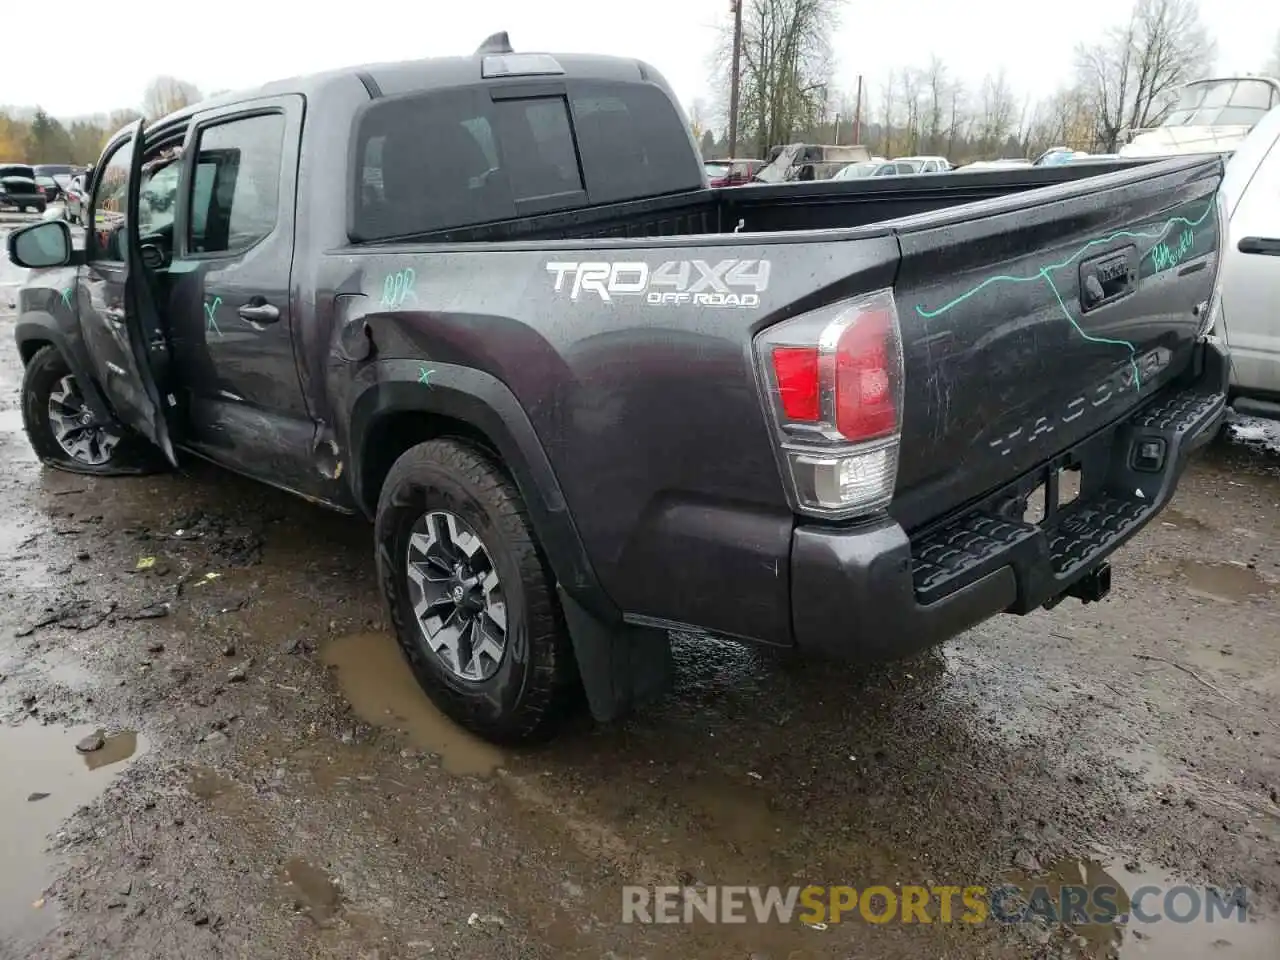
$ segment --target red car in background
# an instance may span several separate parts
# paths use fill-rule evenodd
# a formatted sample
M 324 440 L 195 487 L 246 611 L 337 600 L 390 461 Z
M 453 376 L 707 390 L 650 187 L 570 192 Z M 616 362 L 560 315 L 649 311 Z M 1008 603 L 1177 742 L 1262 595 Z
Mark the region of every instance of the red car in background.
M 713 187 L 739 186 L 752 182 L 756 172 L 765 165 L 765 161 L 753 159 L 704 160 L 704 165 L 709 181 L 709 185 Z

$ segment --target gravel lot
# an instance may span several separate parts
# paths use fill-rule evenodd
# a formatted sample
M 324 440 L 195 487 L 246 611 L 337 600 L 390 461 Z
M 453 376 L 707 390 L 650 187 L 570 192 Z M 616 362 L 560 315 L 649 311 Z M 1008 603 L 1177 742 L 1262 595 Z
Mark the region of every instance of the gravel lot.
M 11 295 L 18 276 L 6 262 L 0 269 L 0 752 L 6 775 L 0 790 L 0 956 L 19 958 L 632 958 L 922 958 L 1135 957 L 1275 960 L 1280 946 L 1280 429 L 1248 422 L 1194 463 L 1173 506 L 1117 557 L 1110 600 L 991 622 L 918 659 L 873 670 L 833 669 L 725 644 L 679 641 L 680 683 L 672 697 L 623 724 L 599 729 L 585 719 L 548 748 L 511 753 L 474 741 L 442 719 L 418 692 L 387 631 L 375 585 L 368 526 L 193 462 L 174 475 L 106 481 L 45 471 L 35 462 L 21 429 Z M 1031 877 L 1090 882 L 1243 885 L 1250 890 L 1250 922 L 1119 927 L 1030 924 L 622 925 L 623 884 L 992 884 Z

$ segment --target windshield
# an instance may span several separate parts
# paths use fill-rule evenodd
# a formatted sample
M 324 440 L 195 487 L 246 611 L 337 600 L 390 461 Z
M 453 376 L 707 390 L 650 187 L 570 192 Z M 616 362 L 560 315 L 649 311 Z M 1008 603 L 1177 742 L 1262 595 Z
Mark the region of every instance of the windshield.
M 1275 105 L 1280 102 L 1280 95 L 1272 83 L 1261 79 L 1203 81 L 1190 84 L 1182 88 L 1172 110 L 1160 127 L 1254 125 Z
M 718 163 L 706 163 L 704 165 L 708 178 L 720 178 L 728 175 L 730 168 L 728 164 Z

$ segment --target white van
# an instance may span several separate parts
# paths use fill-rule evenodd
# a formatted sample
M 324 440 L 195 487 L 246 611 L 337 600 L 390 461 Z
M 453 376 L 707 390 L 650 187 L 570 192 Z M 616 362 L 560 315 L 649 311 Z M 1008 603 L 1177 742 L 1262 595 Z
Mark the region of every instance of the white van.
M 1280 419 L 1280 107 L 1274 108 L 1257 124 L 1230 159 L 1220 188 L 1229 222 L 1228 235 L 1222 247 L 1222 280 L 1212 322 L 1214 334 L 1226 339 L 1232 359 L 1231 391 L 1235 410 L 1240 413 Z

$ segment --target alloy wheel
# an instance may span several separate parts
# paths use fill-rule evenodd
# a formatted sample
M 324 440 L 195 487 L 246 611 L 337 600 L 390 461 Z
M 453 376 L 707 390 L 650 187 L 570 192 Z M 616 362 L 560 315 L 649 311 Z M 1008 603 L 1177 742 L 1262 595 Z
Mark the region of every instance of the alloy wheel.
M 108 462 L 121 438 L 118 434 L 98 422 L 87 406 L 72 375 L 64 375 L 57 383 L 49 395 L 48 406 L 49 423 L 56 441 L 65 453 L 77 462 L 90 466 L 99 466 Z
M 408 593 L 423 640 L 450 672 L 461 679 L 474 682 L 486 681 L 497 672 L 506 651 L 507 622 L 506 603 L 501 582 L 487 547 L 468 522 L 450 511 L 435 510 L 420 516 L 411 529 L 407 551 Z

